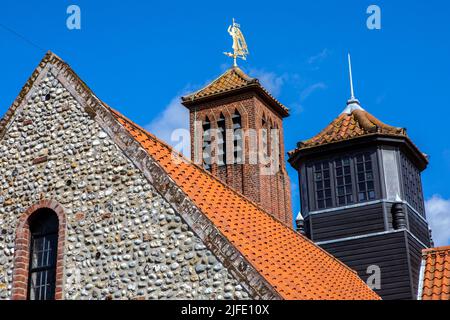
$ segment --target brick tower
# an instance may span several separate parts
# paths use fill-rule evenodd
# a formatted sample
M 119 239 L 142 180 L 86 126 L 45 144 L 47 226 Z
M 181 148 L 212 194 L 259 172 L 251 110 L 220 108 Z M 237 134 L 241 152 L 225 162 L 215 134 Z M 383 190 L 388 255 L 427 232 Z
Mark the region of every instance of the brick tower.
M 292 218 L 290 188 L 290 183 L 285 165 L 285 160 L 283 136 L 283 119 L 289 115 L 288 109 L 273 97 L 260 83 L 257 79 L 249 77 L 239 67 L 235 66 L 228 70 L 215 80 L 200 90 L 189 95 L 182 97 L 182 103 L 190 110 L 191 153 L 192 159 L 222 181 L 258 204 L 268 212 L 288 225 L 292 226 Z

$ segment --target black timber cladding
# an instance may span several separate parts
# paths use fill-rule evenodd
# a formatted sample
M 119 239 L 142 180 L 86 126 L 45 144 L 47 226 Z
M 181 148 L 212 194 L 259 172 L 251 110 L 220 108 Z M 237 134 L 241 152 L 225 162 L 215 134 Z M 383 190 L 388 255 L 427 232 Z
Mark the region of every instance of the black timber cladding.
M 426 248 L 409 233 L 408 232 L 408 239 L 409 259 L 411 271 L 412 281 L 412 287 L 414 298 L 417 298 L 418 287 L 419 283 L 418 283 L 420 275 L 420 270 L 422 258 L 421 251 Z
M 367 274 L 367 268 L 372 265 L 379 266 L 381 273 L 381 289 L 375 291 L 384 299 L 414 299 L 413 290 L 413 283 L 410 267 L 410 257 L 407 249 L 409 244 L 407 240 L 406 231 L 400 231 L 346 240 L 332 242 L 319 245 L 358 273 L 365 283 L 371 274 Z
M 423 243 L 427 246 L 430 246 L 430 241 L 429 228 L 427 222 L 416 213 L 411 208 L 407 207 L 407 214 L 409 229 L 411 233 L 415 236 Z
M 379 203 L 369 205 L 337 210 L 329 212 L 324 212 L 310 215 L 308 220 L 311 226 L 312 231 L 311 240 L 316 241 L 323 241 L 361 235 L 385 231 L 383 205 L 380 201 Z

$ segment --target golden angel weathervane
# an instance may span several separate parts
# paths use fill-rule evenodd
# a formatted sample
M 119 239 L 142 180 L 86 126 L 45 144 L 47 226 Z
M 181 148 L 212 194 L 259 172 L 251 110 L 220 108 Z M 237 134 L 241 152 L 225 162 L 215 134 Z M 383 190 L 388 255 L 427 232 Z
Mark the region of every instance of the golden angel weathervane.
M 228 28 L 228 32 L 233 39 L 233 53 L 224 52 L 224 54 L 234 59 L 234 65 L 236 68 L 237 64 L 237 58 L 239 58 L 246 61 L 246 57 L 249 53 L 245 39 L 240 29 L 240 25 L 236 23 L 234 19 L 233 20 L 233 24 Z

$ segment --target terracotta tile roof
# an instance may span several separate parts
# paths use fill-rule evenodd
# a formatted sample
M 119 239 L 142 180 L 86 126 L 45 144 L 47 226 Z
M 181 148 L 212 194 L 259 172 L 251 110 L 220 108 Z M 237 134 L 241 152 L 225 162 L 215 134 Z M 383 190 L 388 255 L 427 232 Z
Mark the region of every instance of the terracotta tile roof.
M 422 297 L 423 300 L 450 300 L 450 246 L 437 248 L 427 249 L 422 251 L 423 259 L 423 267 Z
M 185 105 L 189 105 L 197 101 L 218 96 L 238 90 L 249 88 L 255 89 L 259 91 L 267 98 L 271 101 L 276 108 L 283 116 L 287 116 L 289 114 L 289 110 L 269 93 L 260 83 L 258 79 L 250 77 L 246 74 L 238 67 L 232 67 L 209 84 L 203 88 L 191 94 L 182 97 L 182 100 Z
M 118 120 L 142 146 L 162 167 L 185 193 L 211 221 L 248 260 L 255 268 L 276 290 L 284 299 L 381 299 L 357 275 L 354 271 L 304 237 L 274 218 L 248 199 L 222 183 L 206 171 L 188 160 L 174 162 L 172 159 L 173 149 L 114 110 L 110 109 Z
M 363 109 L 356 109 L 349 113 L 343 112 L 324 129 L 319 134 L 308 140 L 300 142 L 297 147 L 298 148 L 288 153 L 291 155 L 295 154 L 297 151 L 308 148 L 345 140 L 372 134 L 378 134 L 402 136 L 406 136 L 406 130 L 402 128 L 393 127 L 385 124 Z
M 208 218 L 248 260 L 254 267 L 274 288 L 284 299 L 345 299 L 349 300 L 380 299 L 358 276 L 355 272 L 309 240 L 289 228 L 242 195 L 222 183 L 206 171 L 187 160 L 172 162 L 173 149 L 102 102 L 95 95 L 67 64 L 53 53 L 48 52 L 27 82 L 18 97 L 8 111 L 2 123 L 6 125 L 48 62 L 59 68 L 73 82 L 83 97 L 90 100 L 90 104 L 102 103 L 156 161 L 196 204 Z

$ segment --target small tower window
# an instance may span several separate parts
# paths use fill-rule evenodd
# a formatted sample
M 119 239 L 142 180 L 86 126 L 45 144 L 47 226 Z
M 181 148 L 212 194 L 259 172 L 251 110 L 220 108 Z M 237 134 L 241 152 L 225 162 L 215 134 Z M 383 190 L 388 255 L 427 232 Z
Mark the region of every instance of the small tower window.
M 328 162 L 323 162 L 314 164 L 314 179 L 316 198 L 316 207 L 319 209 L 329 208 L 333 205 L 332 200 L 331 184 L 330 173 L 330 166 Z
M 374 182 L 374 178 L 372 162 L 370 154 L 364 154 L 356 156 L 356 171 L 358 191 L 358 202 L 361 202 L 369 200 L 374 200 L 376 197 Z
M 226 156 L 227 152 L 226 147 L 226 125 L 225 118 L 222 113 L 221 115 L 220 113 L 220 117 L 217 123 L 217 129 L 218 127 L 217 133 L 218 133 L 217 137 L 218 155 L 218 166 L 222 166 L 226 165 Z
M 268 156 L 268 140 L 267 123 L 264 116 L 263 118 L 262 121 L 262 144 L 264 158 Z
M 238 111 L 236 110 L 232 117 L 233 131 L 233 135 L 234 155 L 233 160 L 234 164 L 240 164 L 242 163 L 243 155 L 243 137 L 242 128 L 241 117 Z
M 411 206 L 422 214 L 424 213 L 423 194 L 421 184 L 420 172 L 404 154 L 401 154 L 401 158 L 402 172 L 406 200 Z
M 31 238 L 30 249 L 30 256 L 28 294 L 28 299 L 33 300 L 51 300 L 55 298 L 56 274 L 57 249 L 58 245 L 58 232 L 59 226 L 58 219 L 55 213 L 48 209 L 41 209 L 32 215 L 29 221 L 29 225 Z
M 346 158 L 342 158 L 335 161 L 336 188 L 337 202 L 338 206 L 351 204 L 354 202 L 353 195 L 352 177 L 351 170 L 351 159 L 347 157 Z
M 211 124 L 207 116 L 204 121 L 202 126 L 203 132 L 203 147 L 202 145 L 203 166 L 206 170 L 210 170 L 211 168 Z

